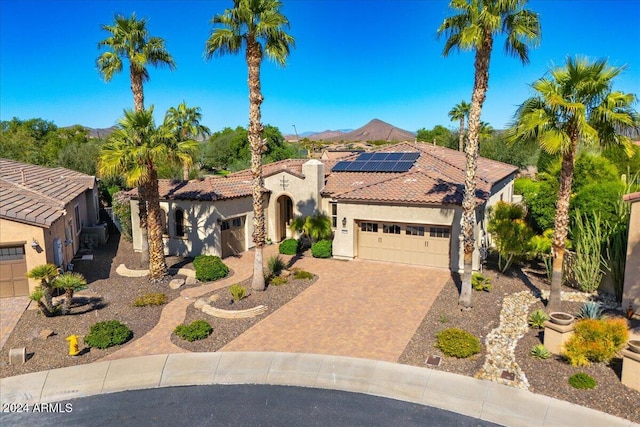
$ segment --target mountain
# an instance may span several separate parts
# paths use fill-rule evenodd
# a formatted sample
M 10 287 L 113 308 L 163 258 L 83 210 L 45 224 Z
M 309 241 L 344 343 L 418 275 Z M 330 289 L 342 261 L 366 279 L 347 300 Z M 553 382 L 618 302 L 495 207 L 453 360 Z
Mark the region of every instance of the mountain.
M 85 127 L 86 130 L 88 130 L 90 139 L 91 138 L 103 138 L 108 136 L 116 130 L 117 129 L 116 125 L 108 128 L 93 128 Z
M 342 141 L 356 142 L 377 141 L 413 141 L 415 138 L 415 134 L 411 132 L 401 129 L 378 119 L 374 119 L 360 128 L 344 134 L 333 136 L 328 138 L 324 138 L 325 141 L 335 142 Z

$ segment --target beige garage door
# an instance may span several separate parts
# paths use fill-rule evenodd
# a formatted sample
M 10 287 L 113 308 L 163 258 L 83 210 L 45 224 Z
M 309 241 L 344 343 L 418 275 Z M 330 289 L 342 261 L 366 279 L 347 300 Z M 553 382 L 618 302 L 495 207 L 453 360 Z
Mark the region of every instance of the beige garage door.
M 0 247 L 0 298 L 19 296 L 24 296 L 29 294 L 29 285 L 26 277 L 27 269 L 26 260 L 24 252 L 24 245 L 19 246 L 5 247 Z
M 222 257 L 228 257 L 245 251 L 245 216 L 226 220 L 221 222 L 221 235 Z
M 358 258 L 394 262 L 435 267 L 450 268 L 450 227 L 419 224 L 391 223 L 382 222 L 360 221 L 358 225 Z

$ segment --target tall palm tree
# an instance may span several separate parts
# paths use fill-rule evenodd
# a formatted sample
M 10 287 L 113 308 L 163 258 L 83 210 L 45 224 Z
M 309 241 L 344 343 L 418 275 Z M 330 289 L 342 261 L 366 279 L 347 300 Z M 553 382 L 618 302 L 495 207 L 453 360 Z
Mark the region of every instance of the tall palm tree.
M 115 15 L 114 25 L 102 25 L 102 29 L 111 35 L 97 44 L 99 49 L 107 48 L 97 58 L 97 68 L 104 77 L 105 81 L 109 82 L 114 76 L 122 71 L 125 59 L 129 61 L 130 86 L 133 94 L 134 108 L 136 112 L 144 110 L 144 96 L 143 83 L 149 80 L 148 66 L 160 67 L 165 66 L 171 70 L 175 69 L 175 62 L 166 49 L 163 38 L 150 36 L 146 27 L 146 19 L 137 19 L 134 12 L 129 18 L 119 14 Z M 149 261 L 146 199 L 140 198 L 138 204 L 139 208 L 140 228 L 142 237 L 141 263 L 146 266 Z
M 282 4 L 277 0 L 234 0 L 234 8 L 225 10 L 222 14 L 214 16 L 211 22 L 215 27 L 206 43 L 205 54 L 209 59 L 216 55 L 237 54 L 244 48 L 248 71 L 249 101 L 249 124 L 248 135 L 251 151 L 252 190 L 254 221 L 253 240 L 255 244 L 255 253 L 252 288 L 256 290 L 264 290 L 265 286 L 262 260 L 266 234 L 263 196 L 262 155 L 266 148 L 266 142 L 262 140 L 261 105 L 263 98 L 261 91 L 260 68 L 265 55 L 284 67 L 290 51 L 290 47 L 294 46 L 294 38 L 285 32 L 289 27 L 289 21 L 280 11 Z
M 631 108 L 637 97 L 633 94 L 612 91 L 613 79 L 623 71 L 624 67 L 610 67 L 605 60 L 590 61 L 585 58 L 567 58 L 566 66 L 554 68 L 550 73 L 550 78 L 541 78 L 532 85 L 536 95 L 525 101 L 516 112 L 515 121 L 505 134 L 509 141 L 537 141 L 543 150 L 551 154 L 559 153 L 562 157 L 560 179 L 552 243 L 553 265 L 551 288 L 548 309 L 557 312 L 561 307 L 560 289 L 562 281 L 562 272 L 569 219 L 569 208 L 576 152 L 579 144 L 604 145 L 621 144 L 632 154 L 631 138 L 617 133 L 622 129 L 640 126 L 639 115 Z
M 200 136 L 206 137 L 211 134 L 209 128 L 201 124 L 202 115 L 200 107 L 188 107 L 184 101 L 176 107 L 170 107 L 166 114 L 164 121 L 164 125 L 172 129 L 178 141 L 181 142 L 189 140 L 194 140 Z M 183 179 L 188 181 L 190 168 L 193 163 L 193 155 L 190 160 L 183 163 Z
M 460 125 L 459 132 L 459 151 L 464 151 L 464 146 L 465 120 L 468 118 L 470 110 L 470 104 L 469 104 L 463 100 L 458 104 L 451 109 L 448 114 L 452 122 L 453 121 L 459 121 Z
M 124 110 L 124 116 L 118 123 L 118 129 L 112 133 L 109 140 L 102 146 L 99 161 L 99 171 L 106 176 L 123 176 L 128 186 L 137 186 L 140 190 L 139 197 L 147 200 L 148 214 L 149 257 L 149 279 L 154 280 L 160 279 L 166 272 L 166 265 L 164 257 L 164 246 L 162 238 L 162 227 L 156 164 L 168 162 L 173 163 L 181 163 L 188 160 L 197 143 L 190 141 L 177 142 L 171 129 L 164 126 L 156 127 L 153 117 L 153 106 L 149 109 L 138 112 Z
M 465 187 L 463 200 L 462 235 L 464 250 L 464 271 L 459 304 L 466 308 L 472 307 L 471 279 L 472 258 L 475 245 L 474 228 L 475 224 L 477 160 L 479 149 L 480 116 L 488 87 L 490 58 L 495 37 L 502 34 L 506 37 L 505 48 L 507 53 L 517 57 L 524 63 L 528 63 L 528 47 L 537 45 L 541 32 L 538 14 L 524 8 L 528 0 L 451 0 L 449 7 L 457 13 L 446 18 L 438 29 L 438 36 L 445 35 L 446 39 L 443 56 L 448 56 L 452 49 L 475 52 L 475 74 L 468 123 L 468 136 L 465 148 L 466 161 Z

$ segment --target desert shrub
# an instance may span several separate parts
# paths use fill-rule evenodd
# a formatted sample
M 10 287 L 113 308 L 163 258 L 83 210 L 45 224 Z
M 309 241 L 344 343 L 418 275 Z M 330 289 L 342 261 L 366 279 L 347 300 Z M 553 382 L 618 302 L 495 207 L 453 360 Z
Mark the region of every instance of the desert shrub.
M 239 301 L 241 300 L 247 296 L 247 288 L 238 284 L 234 284 L 229 287 L 229 291 L 231 295 L 235 301 Z
M 538 329 L 542 329 L 544 322 L 548 321 L 549 317 L 544 311 L 539 309 L 531 313 L 528 319 L 528 324 L 533 328 Z
M 577 322 L 573 336 L 564 344 L 564 355 L 572 366 L 584 366 L 588 365 L 592 362 L 608 362 L 625 344 L 628 338 L 627 322 L 623 319 L 619 318 L 617 319 L 585 319 Z
M 591 389 L 595 388 L 597 384 L 594 378 L 583 372 L 574 374 L 570 377 L 568 381 L 571 386 L 577 389 Z
M 287 283 L 288 281 L 286 277 L 277 276 L 273 276 L 269 281 L 269 285 L 278 286 L 282 285 Z
M 275 255 L 268 258 L 267 262 L 268 274 L 271 276 L 275 276 L 279 275 L 282 270 L 285 269 L 286 265 L 283 259 L 279 255 Z
M 132 230 L 131 215 L 130 198 L 123 190 L 113 194 L 112 205 L 113 212 L 121 226 L 121 236 L 128 242 L 132 242 Z
M 545 360 L 543 359 L 548 359 L 551 355 L 550 351 L 542 344 L 538 344 L 533 346 L 530 352 L 531 356 L 535 358 Z
M 601 282 L 604 272 L 605 263 L 602 254 L 602 247 L 606 239 L 605 232 L 603 228 L 600 214 L 594 211 L 590 216 L 581 214 L 578 210 L 575 219 L 574 236 L 576 257 L 572 266 L 572 272 L 578 284 L 579 289 L 584 292 L 593 292 L 598 288 Z
M 311 248 L 312 256 L 316 258 L 330 258 L 332 255 L 332 241 L 328 240 L 320 240 L 312 245 Z
M 309 280 L 314 278 L 313 274 L 307 271 L 303 270 L 295 270 L 293 273 L 293 278 L 296 279 L 305 279 Z
M 477 353 L 481 350 L 480 340 L 468 332 L 457 328 L 449 328 L 438 333 L 436 337 L 437 339 L 436 347 L 440 349 L 445 355 L 458 358 L 466 358 Z
M 601 319 L 603 316 L 603 307 L 601 303 L 597 301 L 587 301 L 581 305 L 580 309 L 578 313 L 577 317 L 583 319 Z
M 193 263 L 195 270 L 197 280 L 205 282 L 217 280 L 225 277 L 229 274 L 229 269 L 218 256 L 204 255 L 199 255 L 194 259 Z
M 84 342 L 91 347 L 102 349 L 105 349 L 109 347 L 122 344 L 129 340 L 133 335 L 131 330 L 124 324 L 116 320 L 98 322 L 91 326 L 89 333 L 84 339 Z
M 491 234 L 499 256 L 498 261 L 498 266 L 502 272 L 506 272 L 513 263 L 526 255 L 529 251 L 529 242 L 534 235 L 534 231 L 525 221 L 525 209 L 520 205 L 503 202 L 499 202 L 489 209 L 489 221 L 487 229 Z
M 280 243 L 279 248 L 279 252 L 280 254 L 291 255 L 295 255 L 298 251 L 299 247 L 299 243 L 298 240 L 294 239 L 287 239 Z
M 480 291 L 484 291 L 489 292 L 492 288 L 491 279 L 484 276 L 481 273 L 475 272 L 472 275 L 471 283 L 474 290 Z
M 137 297 L 134 301 L 133 305 L 136 307 L 153 306 L 162 305 L 167 303 L 167 295 L 163 293 L 148 293 Z
M 544 263 L 547 279 L 551 282 L 552 274 L 552 264 L 553 258 L 551 252 L 552 247 L 553 229 L 548 229 L 543 232 L 542 235 L 536 235 L 531 238 L 529 242 L 529 256 L 533 258 L 538 258 Z
M 192 342 L 197 340 L 201 340 L 207 338 L 211 334 L 213 330 L 209 323 L 203 320 L 196 320 L 189 324 L 183 324 L 179 325 L 174 329 L 174 333 L 181 338 L 187 341 Z

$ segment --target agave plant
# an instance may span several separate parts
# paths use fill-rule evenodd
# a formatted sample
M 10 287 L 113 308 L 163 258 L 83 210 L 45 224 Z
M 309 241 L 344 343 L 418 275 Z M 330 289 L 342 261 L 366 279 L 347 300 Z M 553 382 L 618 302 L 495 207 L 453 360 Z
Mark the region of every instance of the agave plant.
M 603 318 L 603 307 L 601 302 L 597 301 L 588 301 L 583 303 L 577 315 L 578 318 L 585 319 L 595 319 L 597 320 Z
M 550 351 L 542 344 L 538 344 L 533 346 L 530 352 L 531 356 L 535 358 L 545 360 L 543 359 L 548 359 L 551 355 Z
M 544 311 L 539 309 L 531 313 L 528 319 L 528 322 L 531 327 L 537 329 L 542 329 L 543 327 L 544 322 L 548 321 L 549 317 Z

